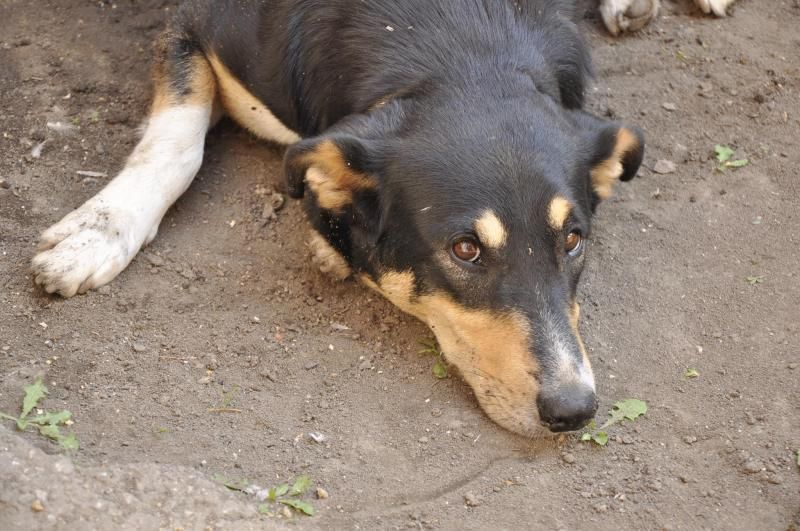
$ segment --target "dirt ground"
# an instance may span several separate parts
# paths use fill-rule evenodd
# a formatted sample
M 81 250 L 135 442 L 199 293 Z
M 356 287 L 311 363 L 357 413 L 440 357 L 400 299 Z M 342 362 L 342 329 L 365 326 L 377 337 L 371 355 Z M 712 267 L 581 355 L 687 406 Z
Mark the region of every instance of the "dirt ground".
M 727 20 L 704 18 L 685 3 L 665 2 L 663 17 L 639 34 L 614 41 L 588 19 L 597 73 L 590 97 L 592 110 L 642 126 L 648 138 L 648 153 L 640 175 L 600 208 L 580 297 L 584 311 L 582 330 L 593 359 L 601 401 L 599 421 L 616 400 L 633 397 L 648 401 L 646 417 L 608 430 L 612 440 L 603 448 L 568 437 L 530 442 L 498 428 L 480 411 L 470 390 L 456 375 L 438 381 L 431 373 L 433 358 L 417 353 L 427 329 L 354 282 L 332 283 L 308 261 L 306 226 L 298 202 L 272 213 L 273 192 L 281 189 L 281 152 L 224 122 L 209 135 L 205 165 L 191 189 L 167 215 L 158 237 L 111 286 L 67 301 L 35 290 L 27 268 L 39 233 L 99 190 L 119 168 L 134 145 L 149 96 L 150 43 L 174 8 L 174 1 L 3 0 L 0 11 L 0 412 L 17 413 L 23 388 L 41 374 L 51 391 L 43 406 L 72 411 L 81 448 L 66 460 L 57 447 L 35 433 L 14 434 L 8 421 L 0 431 L 0 528 L 256 528 L 282 525 L 286 517 L 259 516 L 255 497 L 228 491 L 214 477 L 271 486 L 307 473 L 330 497 L 304 496 L 317 509 L 314 518 L 294 514 L 289 521 L 310 528 L 520 529 L 778 529 L 800 525 L 800 473 L 794 453 L 800 448 L 800 251 L 800 149 L 800 8 L 795 0 L 741 0 Z M 737 170 L 715 171 L 714 144 L 731 145 L 749 164 Z M 686 368 L 697 369 L 699 378 L 686 378 Z M 325 441 L 315 443 L 308 433 L 324 434 Z

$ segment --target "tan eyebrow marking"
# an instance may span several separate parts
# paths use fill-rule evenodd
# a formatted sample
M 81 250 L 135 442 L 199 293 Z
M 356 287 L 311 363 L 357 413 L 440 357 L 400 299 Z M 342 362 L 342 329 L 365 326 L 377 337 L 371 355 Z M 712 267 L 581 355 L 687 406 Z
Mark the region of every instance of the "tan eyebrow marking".
M 492 248 L 500 248 L 505 244 L 507 237 L 507 232 L 505 227 L 495 213 L 491 210 L 486 210 L 475 223 L 475 229 L 478 236 L 482 243 Z
M 565 222 L 572 210 L 572 206 L 568 200 L 560 196 L 555 196 L 551 201 L 548 208 L 548 222 L 553 229 L 560 232 L 563 228 Z

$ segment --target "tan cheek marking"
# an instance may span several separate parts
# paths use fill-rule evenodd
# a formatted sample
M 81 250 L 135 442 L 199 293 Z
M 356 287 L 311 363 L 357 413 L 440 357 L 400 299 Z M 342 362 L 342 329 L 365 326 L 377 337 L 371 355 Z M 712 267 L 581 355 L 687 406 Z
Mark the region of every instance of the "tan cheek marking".
M 354 192 L 366 189 L 376 189 L 376 182 L 367 176 L 351 169 L 341 152 L 332 141 L 327 140 L 320 143 L 314 151 L 303 156 L 300 162 L 308 166 L 305 179 L 309 186 L 316 196 L 319 206 L 328 210 L 339 210 L 352 202 Z
M 490 418 L 507 429 L 530 436 L 539 430 L 536 402 L 538 386 L 535 376 L 540 370 L 530 351 L 530 328 L 526 319 L 515 312 L 502 313 L 483 310 L 473 310 L 462 307 L 445 294 L 431 294 L 414 296 L 414 274 L 410 272 L 386 272 L 376 282 L 363 274 L 362 279 L 366 285 L 379 292 L 401 309 L 417 317 L 431 327 L 449 363 L 455 366 L 473 389 L 482 407 Z
M 571 203 L 566 199 L 560 196 L 556 196 L 551 201 L 548 208 L 548 224 L 556 231 L 562 231 L 565 222 L 572 210 Z
M 623 172 L 622 160 L 623 156 L 637 145 L 638 141 L 634 134 L 625 128 L 621 128 L 617 133 L 616 144 L 610 157 L 597 165 L 591 170 L 591 179 L 593 188 L 595 192 L 600 199 L 606 199 L 611 196 L 614 184 L 616 183 Z
M 507 232 L 501 221 L 493 211 L 487 209 L 475 223 L 475 230 L 481 242 L 488 246 L 496 249 L 501 247 L 505 244 L 507 237 Z

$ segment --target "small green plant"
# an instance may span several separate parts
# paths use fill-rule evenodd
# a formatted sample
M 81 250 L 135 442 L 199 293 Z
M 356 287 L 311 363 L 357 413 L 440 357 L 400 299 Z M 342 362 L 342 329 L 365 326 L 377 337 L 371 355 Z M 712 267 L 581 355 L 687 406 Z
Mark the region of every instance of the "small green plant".
M 751 285 L 755 285 L 763 283 L 765 277 L 762 275 L 757 275 L 753 276 L 749 276 L 744 279 L 748 282 L 747 283 Z
M 717 168 L 719 171 L 723 172 L 727 169 L 737 169 L 745 166 L 750 163 L 748 159 L 743 159 L 731 160 L 734 154 L 734 150 L 726 145 L 716 145 L 715 147 L 716 159 L 719 164 Z
M 70 412 L 66 410 L 55 412 L 49 412 L 38 408 L 35 416 L 29 416 L 41 400 L 47 396 L 48 390 L 39 377 L 34 383 L 24 388 L 25 394 L 19 418 L 0 412 L 0 418 L 14 421 L 18 430 L 24 431 L 31 427 L 38 430 L 40 434 L 56 442 L 65 450 L 76 450 L 80 447 L 78 441 L 74 434 L 70 433 L 66 435 L 62 434 L 59 426 L 67 426 L 72 424 Z
M 699 373 L 696 369 L 692 368 L 687 368 L 684 374 L 685 378 L 697 378 L 699 377 Z
M 266 501 L 270 502 L 259 505 L 258 509 L 261 514 L 272 516 L 275 514 L 273 510 L 275 503 L 280 504 L 290 507 L 296 511 L 309 516 L 313 516 L 315 512 L 313 506 L 308 502 L 299 499 L 311 486 L 312 482 L 309 476 L 304 474 L 296 478 L 291 488 L 287 482 L 268 489 Z
M 296 511 L 312 517 L 315 513 L 314 507 L 308 502 L 298 499 L 308 491 L 312 484 L 310 477 L 304 474 L 297 477 L 292 485 L 285 483 L 266 489 L 255 487 L 245 478 L 234 480 L 228 479 L 220 474 L 216 474 L 213 479 L 230 490 L 250 494 L 256 493 L 265 502 L 258 506 L 259 513 L 273 518 L 277 513 L 276 508 L 277 504 L 288 506 Z
M 234 491 L 243 492 L 249 486 L 250 482 L 245 478 L 237 480 L 231 480 L 226 478 L 220 474 L 214 474 L 214 480 L 224 486 L 230 490 Z
M 419 342 L 422 347 L 418 352 L 421 354 L 431 355 L 436 356 L 436 361 L 432 367 L 432 374 L 438 379 L 443 379 L 448 378 L 449 374 L 445 360 L 437 341 L 433 338 L 427 338 L 429 339 L 420 340 Z
M 643 415 L 647 412 L 647 406 L 644 401 L 636 399 L 627 399 L 616 402 L 609 414 L 609 419 L 601 426 L 598 429 L 593 421 L 588 427 L 590 430 L 582 434 L 581 441 L 591 441 L 600 446 L 605 446 L 608 442 L 608 435 L 604 430 L 609 427 L 624 420 L 634 420 Z
M 239 391 L 239 386 L 234 384 L 228 392 L 222 391 L 222 397 L 219 405 L 208 409 L 209 412 L 218 413 L 241 413 L 241 410 L 233 407 L 235 395 Z

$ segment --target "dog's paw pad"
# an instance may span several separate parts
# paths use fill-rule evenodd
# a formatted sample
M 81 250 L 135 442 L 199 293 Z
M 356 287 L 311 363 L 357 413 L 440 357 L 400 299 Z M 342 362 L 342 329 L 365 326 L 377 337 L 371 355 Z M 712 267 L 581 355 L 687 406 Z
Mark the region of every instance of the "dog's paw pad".
M 600 11 L 603 21 L 610 33 L 617 35 L 624 32 L 631 32 L 639 30 L 656 17 L 659 9 L 659 0 L 603 0 L 600 6 Z
M 31 266 L 35 282 L 49 293 L 58 293 L 66 298 L 106 284 L 118 275 L 129 263 L 136 251 L 130 233 L 131 221 L 124 215 L 87 203 L 45 231 L 40 238 L 39 253 L 33 258 Z
M 727 9 L 733 2 L 733 0 L 694 0 L 697 5 L 704 13 L 708 14 L 712 13 L 719 17 L 725 17 L 727 14 Z
M 322 273 L 332 276 L 335 280 L 345 280 L 351 273 L 350 268 L 346 261 L 328 242 L 325 238 L 315 231 L 312 231 L 309 247 L 312 253 L 312 263 L 317 266 Z

